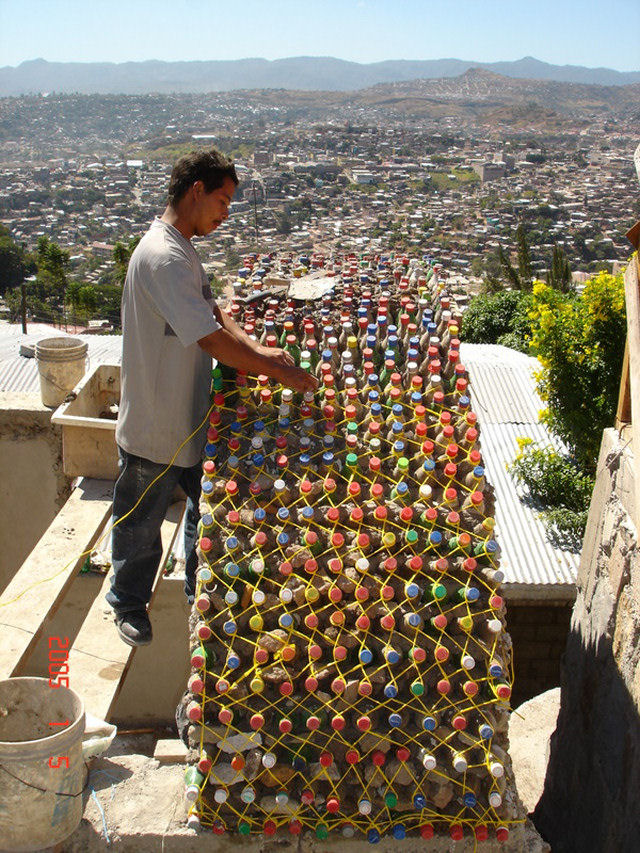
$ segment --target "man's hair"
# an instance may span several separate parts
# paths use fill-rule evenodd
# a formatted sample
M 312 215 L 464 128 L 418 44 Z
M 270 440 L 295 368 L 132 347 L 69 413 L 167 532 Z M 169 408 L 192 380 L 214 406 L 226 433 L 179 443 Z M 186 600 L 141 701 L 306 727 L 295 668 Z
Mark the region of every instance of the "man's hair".
M 168 192 L 168 200 L 170 205 L 175 207 L 195 182 L 199 180 L 203 182 L 206 192 L 209 193 L 222 186 L 226 178 L 230 178 L 237 187 L 239 180 L 233 162 L 223 154 L 216 149 L 193 151 L 179 158 L 172 170 Z

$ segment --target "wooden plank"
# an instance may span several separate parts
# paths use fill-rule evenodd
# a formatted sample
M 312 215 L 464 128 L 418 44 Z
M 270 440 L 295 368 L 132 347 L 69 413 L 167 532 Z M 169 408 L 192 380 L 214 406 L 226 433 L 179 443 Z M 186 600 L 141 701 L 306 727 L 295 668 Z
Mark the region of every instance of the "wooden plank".
M 175 738 L 171 739 L 159 739 L 156 744 L 153 757 L 161 764 L 180 763 L 185 763 L 188 750 L 183 741 Z
M 43 621 L 47 615 L 55 612 L 101 532 L 102 525 L 111 513 L 113 485 L 110 481 L 86 479 L 81 480 L 34 549 L 0 597 L 0 680 L 10 677 L 23 666 L 41 634 Z
M 619 394 L 618 405 L 616 415 L 616 429 L 619 431 L 626 425 L 631 423 L 631 399 L 630 386 L 629 363 L 629 341 L 627 336 L 623 361 Z
M 103 599 L 110 585 L 111 577 L 110 573 L 105 579 L 101 589 L 89 611 L 70 651 L 68 660 L 70 684 L 83 698 L 86 710 L 104 720 L 108 719 L 136 649 L 127 645 L 120 638 L 114 626 L 112 611 Z M 150 605 L 152 611 L 154 594 L 173 546 L 185 507 L 184 502 L 177 502 L 170 507 L 161 529 L 163 544 L 163 553 L 154 584 Z
M 629 350 L 629 363 L 631 406 L 631 420 L 634 425 L 633 436 L 634 476 L 636 514 L 635 522 L 636 529 L 640 531 L 640 285 L 638 271 L 638 264 L 633 258 L 624 272 L 627 321 L 627 335 Z

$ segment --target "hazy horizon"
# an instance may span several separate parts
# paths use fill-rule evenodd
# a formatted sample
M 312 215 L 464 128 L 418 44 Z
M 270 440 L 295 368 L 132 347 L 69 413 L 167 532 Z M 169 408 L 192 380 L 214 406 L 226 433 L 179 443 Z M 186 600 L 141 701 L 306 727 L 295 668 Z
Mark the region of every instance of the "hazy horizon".
M 81 0 L 0 0 L 0 64 L 14 68 L 25 62 L 41 59 L 51 62 L 123 62 L 264 59 L 271 61 L 296 57 L 329 57 L 363 64 L 401 60 L 414 61 L 452 58 L 478 62 L 511 62 L 530 56 L 547 63 L 627 71 L 640 71 L 640 51 L 636 40 L 640 25 L 640 4 L 635 0 L 541 0 L 534 6 L 509 0 L 462 0 L 445 6 L 436 0 L 308 0 L 303 9 L 297 0 L 243 1 L 241 20 L 232 18 L 205 0 L 94 0 L 90 5 Z

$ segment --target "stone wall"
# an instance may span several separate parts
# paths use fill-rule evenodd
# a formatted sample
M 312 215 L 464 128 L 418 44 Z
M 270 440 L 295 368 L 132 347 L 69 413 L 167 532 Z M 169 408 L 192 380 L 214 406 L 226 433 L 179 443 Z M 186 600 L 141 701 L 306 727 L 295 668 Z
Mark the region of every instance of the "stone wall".
M 551 740 L 551 751 L 544 792 L 533 817 L 538 828 L 556 853 L 631 853 L 640 849 L 640 808 L 637 801 L 640 788 L 640 564 L 633 495 L 633 458 L 628 442 L 622 441 L 613 429 L 604 433 L 577 585 L 577 597 L 563 664 L 561 705 L 557 728 Z
M 0 543 L 0 592 L 3 590 L 42 536 L 70 494 L 70 479 L 64 475 L 62 468 L 62 440 L 60 427 L 51 424 L 51 410 L 42 404 L 39 394 L 3 393 L 0 397 Z

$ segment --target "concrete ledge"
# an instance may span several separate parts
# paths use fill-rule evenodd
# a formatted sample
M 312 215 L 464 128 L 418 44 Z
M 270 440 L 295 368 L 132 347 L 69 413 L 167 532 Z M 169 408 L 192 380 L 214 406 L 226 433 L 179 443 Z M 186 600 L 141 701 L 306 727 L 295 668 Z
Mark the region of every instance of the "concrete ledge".
M 507 605 L 534 604 L 556 605 L 561 606 L 574 603 L 576 596 L 576 584 L 556 584 L 552 585 L 509 583 L 505 582 L 501 586 L 501 592 Z

